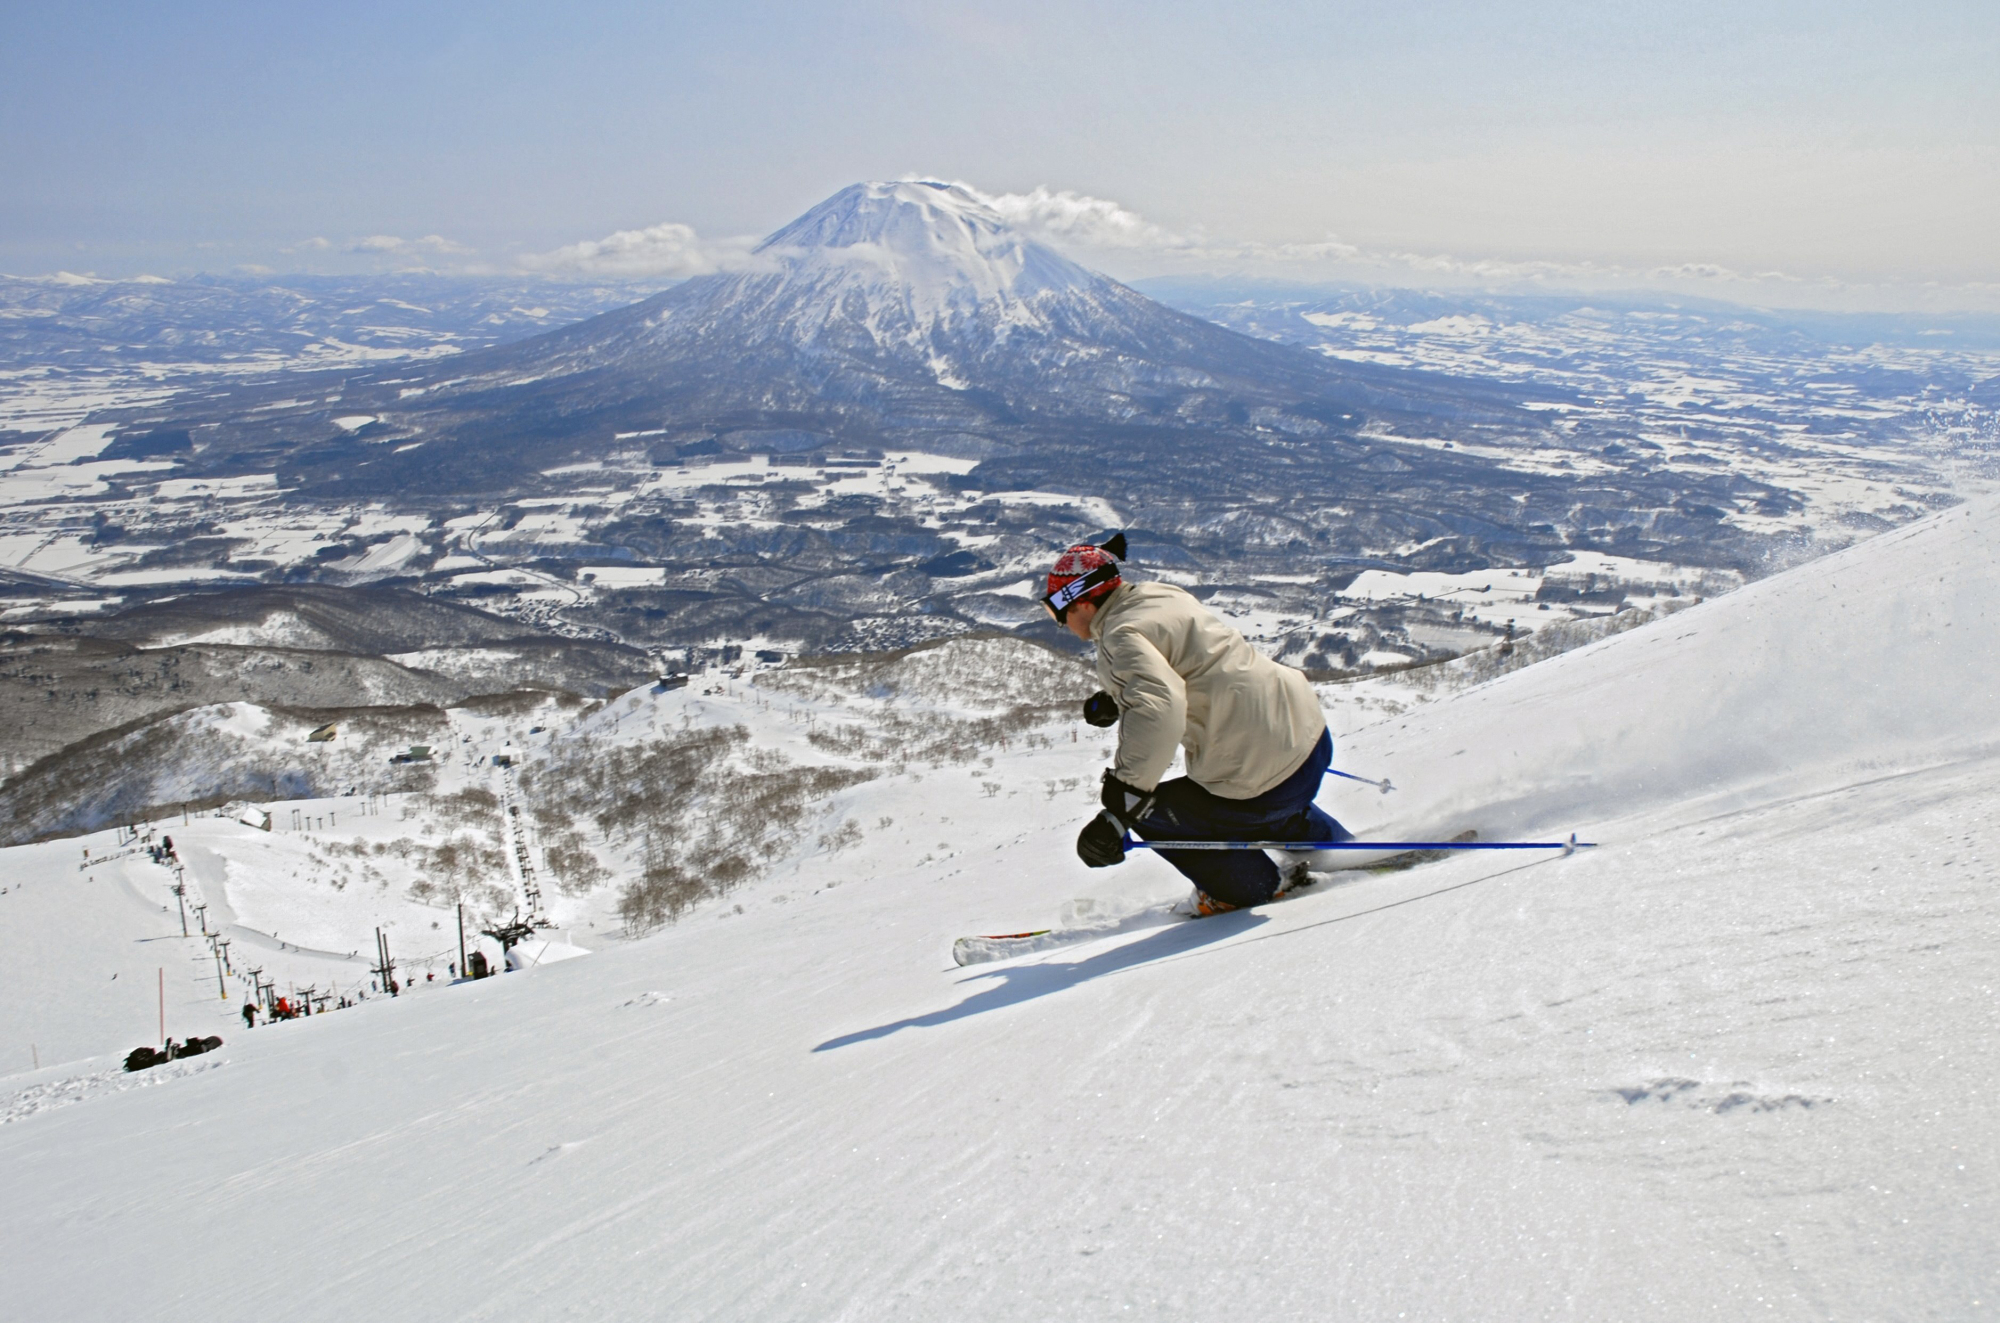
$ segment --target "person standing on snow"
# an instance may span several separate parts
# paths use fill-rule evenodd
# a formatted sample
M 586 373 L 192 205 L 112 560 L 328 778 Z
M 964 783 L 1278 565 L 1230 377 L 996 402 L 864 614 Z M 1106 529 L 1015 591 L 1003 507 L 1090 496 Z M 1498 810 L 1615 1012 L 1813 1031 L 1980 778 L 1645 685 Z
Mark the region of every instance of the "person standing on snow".
M 1120 729 L 1114 764 L 1103 776 L 1100 814 L 1085 825 L 1077 841 L 1078 855 L 1092 868 L 1122 863 L 1127 830 L 1143 839 L 1342 841 L 1353 835 L 1312 803 L 1332 757 L 1332 739 L 1314 691 L 1302 673 L 1266 658 L 1189 594 L 1172 584 L 1123 582 L 1117 563 L 1126 553 L 1122 532 L 1101 547 L 1080 543 L 1063 552 L 1048 575 L 1043 604 L 1057 623 L 1095 647 L 1096 672 L 1103 689 L 1085 704 L 1086 721 Z M 1306 879 L 1303 860 L 1282 872 L 1263 850 L 1158 852 L 1195 885 L 1194 912 L 1203 916 L 1266 902 Z M 1185 751 L 1187 776 L 1162 781 L 1177 747 Z

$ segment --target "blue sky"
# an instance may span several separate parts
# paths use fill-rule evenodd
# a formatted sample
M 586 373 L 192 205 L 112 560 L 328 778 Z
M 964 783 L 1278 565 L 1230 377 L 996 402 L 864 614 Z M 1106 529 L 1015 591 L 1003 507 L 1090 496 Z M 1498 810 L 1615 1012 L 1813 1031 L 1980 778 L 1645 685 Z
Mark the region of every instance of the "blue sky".
M 1758 301 L 1991 307 L 2000 302 L 2000 4 L 1274 3 L 1016 4 L 387 4 L 363 3 L 11 6 L 0 27 L 0 268 L 17 273 L 380 268 L 588 270 L 548 255 L 618 232 L 680 225 L 658 264 L 673 275 L 703 246 L 768 231 L 847 182 L 915 173 L 967 181 L 1051 226 L 1072 250 L 1121 276 L 1206 268 L 1431 283 L 1680 283 Z

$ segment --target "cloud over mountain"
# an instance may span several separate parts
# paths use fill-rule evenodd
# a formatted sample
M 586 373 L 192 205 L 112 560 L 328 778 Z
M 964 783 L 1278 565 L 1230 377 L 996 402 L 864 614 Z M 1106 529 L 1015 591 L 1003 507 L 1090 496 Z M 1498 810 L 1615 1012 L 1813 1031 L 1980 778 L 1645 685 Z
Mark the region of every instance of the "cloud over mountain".
M 600 239 L 573 243 L 546 253 L 525 256 L 517 262 L 524 269 L 553 274 L 578 274 L 632 278 L 651 277 L 682 278 L 748 269 L 756 239 L 746 236 L 712 240 L 703 240 L 691 226 L 671 221 L 643 228 L 617 231 Z
M 353 240 L 346 250 L 355 253 L 422 253 L 442 255 L 467 255 L 473 251 L 470 247 L 436 234 L 429 234 L 416 239 L 404 239 L 398 236 L 379 234 Z
M 986 204 L 1013 226 L 1051 243 L 1067 243 L 1086 248 L 1173 251 L 1198 250 L 1204 242 L 1197 236 L 1184 235 L 1150 221 L 1116 201 L 1065 190 L 1056 191 L 1040 185 L 1028 193 L 989 194 L 961 181 L 958 186 Z
M 1659 290 L 1726 298 L 1840 302 L 1843 296 L 1886 296 L 1890 302 L 1935 302 L 1939 297 L 1989 299 L 1994 285 L 1979 282 L 1915 289 L 1774 269 L 1744 270 L 1695 255 L 1648 265 L 1551 257 L 1434 252 L 1351 242 L 1332 232 L 1319 239 L 1278 242 L 1217 236 L 1202 227 L 1180 228 L 1158 222 L 1116 199 L 1041 184 L 1025 192 L 989 192 L 960 180 L 954 186 L 1021 234 L 1123 278 L 1219 272 L 1286 280 L 1337 281 L 1394 286 L 1444 285 L 1526 290 Z M 689 224 L 665 221 L 515 259 L 518 269 L 550 275 L 620 279 L 681 279 L 757 269 L 758 236 L 703 237 Z M 386 239 L 405 253 L 439 238 L 410 241 Z M 898 182 L 914 183 L 927 177 L 911 174 Z
M 1789 299 L 1814 289 L 1825 293 L 1883 291 L 1894 288 L 1771 269 L 1748 271 L 1694 257 L 1647 266 L 1603 261 L 1425 252 L 1350 243 L 1333 234 L 1317 241 L 1275 242 L 1218 238 L 1200 228 L 1184 232 L 1156 222 L 1116 200 L 1040 186 L 1024 193 L 991 194 L 963 182 L 958 185 L 1026 234 L 1085 259 L 1093 259 L 1128 276 L 1229 269 L 1251 275 L 1403 285 L 1425 283 L 1580 289 L 1651 288 L 1703 294 L 1713 297 L 1770 297 L 1781 292 Z M 1991 285 L 1971 282 L 1957 288 L 1961 293 L 1984 295 Z
M 468 257 L 476 251 L 472 247 L 435 233 L 409 239 L 394 235 L 378 233 L 338 241 L 316 235 L 282 251 L 288 253 L 325 253 L 336 252 L 348 255 L 381 258 L 442 257 Z

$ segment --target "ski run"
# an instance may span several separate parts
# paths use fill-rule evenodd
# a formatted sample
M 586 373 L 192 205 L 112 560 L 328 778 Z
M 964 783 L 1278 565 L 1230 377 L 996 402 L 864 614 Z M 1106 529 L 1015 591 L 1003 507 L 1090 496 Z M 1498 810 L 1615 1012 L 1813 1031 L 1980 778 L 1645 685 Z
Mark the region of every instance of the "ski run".
M 1632 631 L 1380 720 L 1333 708 L 1338 767 L 1394 783 L 1394 794 L 1329 778 L 1320 802 L 1367 840 L 1594 840 L 1575 853 L 1469 852 L 1398 871 L 1330 873 L 1285 903 L 1191 922 L 1165 917 L 1184 886 L 1145 853 L 1092 873 L 1072 853 L 1084 798 L 981 792 L 1038 777 L 1093 778 L 1102 738 L 1007 750 L 991 769 L 856 784 L 826 810 L 865 829 L 852 849 L 804 846 L 751 883 L 642 941 L 603 941 L 603 910 L 556 911 L 564 942 L 591 956 L 247 1032 L 190 977 L 168 996 L 169 1033 L 223 1036 L 219 1051 L 124 1076 L 122 1050 L 154 1039 L 154 969 L 190 959 L 141 855 L 78 869 L 78 849 L 116 850 L 112 832 L 4 851 L 6 1079 L 0 1081 L 0 1228 L 10 1318 L 347 1320 L 368 1315 L 470 1319 L 1975 1319 L 2000 1314 L 2000 968 L 2000 683 L 2000 507 L 1983 498 Z M 209 818 L 183 833 L 215 914 L 247 927 L 284 909 L 277 886 L 245 863 L 288 838 Z M 332 892 L 282 922 L 269 957 L 348 967 Z M 954 936 L 1044 929 L 1060 941 L 959 968 Z M 685 690 L 651 699 L 690 721 L 745 721 L 747 702 Z

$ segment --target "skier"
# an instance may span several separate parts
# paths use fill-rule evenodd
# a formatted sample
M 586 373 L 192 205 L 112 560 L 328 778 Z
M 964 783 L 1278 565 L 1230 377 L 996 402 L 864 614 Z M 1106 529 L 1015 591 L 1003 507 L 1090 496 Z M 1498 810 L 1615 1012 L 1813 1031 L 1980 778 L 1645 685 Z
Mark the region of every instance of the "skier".
M 255 1017 L 258 1010 L 253 1003 L 246 1001 L 240 1012 L 245 1022 L 247 1027 L 255 1027 Z
M 1064 551 L 1048 575 L 1044 605 L 1058 624 L 1095 648 L 1096 673 L 1104 688 L 1085 704 L 1085 718 L 1094 725 L 1120 728 L 1114 764 L 1103 776 L 1100 814 L 1085 825 L 1077 841 L 1078 855 L 1092 868 L 1122 863 L 1127 830 L 1144 839 L 1342 841 L 1353 835 L 1312 803 L 1332 757 L 1332 740 L 1315 693 L 1302 673 L 1267 659 L 1184 590 L 1164 583 L 1124 583 L 1117 564 L 1126 552 L 1121 533 L 1100 547 L 1081 543 Z M 1305 860 L 1294 861 L 1283 873 L 1263 850 L 1164 851 L 1158 853 L 1196 886 L 1190 907 L 1198 917 L 1263 903 L 1307 881 Z M 1187 776 L 1161 781 L 1178 746 L 1186 752 Z

